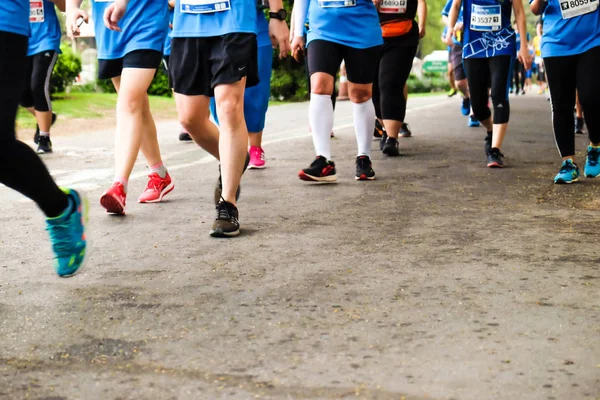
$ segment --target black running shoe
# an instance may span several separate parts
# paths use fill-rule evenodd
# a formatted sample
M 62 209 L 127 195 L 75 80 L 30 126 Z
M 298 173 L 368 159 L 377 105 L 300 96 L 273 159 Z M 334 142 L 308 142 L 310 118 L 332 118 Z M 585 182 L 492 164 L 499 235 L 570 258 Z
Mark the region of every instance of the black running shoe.
M 210 232 L 210 237 L 227 238 L 237 236 L 240 234 L 239 214 L 237 208 L 232 204 L 221 199 L 216 207 L 217 215 Z
M 403 123 L 400 131 L 399 134 L 400 137 L 410 137 L 412 136 L 412 132 L 410 130 L 407 123 Z
M 399 156 L 400 154 L 399 149 L 399 145 L 398 140 L 391 137 L 388 137 L 383 148 L 383 154 L 385 154 L 389 156 Z
M 185 132 L 181 132 L 179 135 L 179 141 L 193 141 L 193 140 L 189 133 Z
M 584 119 L 582 118 L 576 118 L 575 129 L 575 133 L 578 134 L 584 134 L 583 130 L 584 126 Z
M 374 134 L 373 135 L 374 140 L 378 140 L 382 138 L 384 131 L 384 127 L 380 124 L 379 120 L 376 119 L 375 122 Z
M 359 156 L 356 160 L 356 171 L 355 180 L 375 180 L 375 173 L 372 167 L 371 159 L 367 156 Z
M 329 161 L 324 157 L 318 156 L 311 164 L 308 168 L 301 170 L 298 174 L 299 178 L 304 181 L 320 182 L 325 183 L 331 183 L 337 181 L 335 165 L 333 161 Z
M 488 132 L 488 133 L 485 139 L 485 144 L 484 148 L 486 156 L 489 154 L 492 148 L 492 132 Z
M 46 154 L 51 153 L 53 152 L 52 147 L 52 143 L 49 136 L 40 136 L 38 144 L 37 153 L 40 154 Z
M 34 142 L 35 144 L 39 144 L 40 136 L 40 132 L 39 125 L 36 124 L 36 131 L 34 135 Z M 52 127 L 55 123 L 57 119 L 57 114 L 53 113 L 52 114 L 52 118 L 51 125 Z
M 504 156 L 500 151 L 498 148 L 492 148 L 489 153 L 487 157 L 487 166 L 490 168 L 503 168 L 504 166 L 502 159 Z
M 221 168 L 219 164 L 219 175 L 217 183 L 215 187 L 214 196 L 214 204 L 216 205 L 220 202 L 222 195 L 222 183 Z M 247 170 L 250 160 L 250 156 L 248 152 L 246 159 L 244 167 L 242 174 Z M 241 184 L 237 187 L 236 194 L 236 202 L 239 198 L 241 193 Z
M 379 145 L 380 150 L 384 151 L 383 150 L 383 149 L 388 138 L 387 133 L 384 129 Z

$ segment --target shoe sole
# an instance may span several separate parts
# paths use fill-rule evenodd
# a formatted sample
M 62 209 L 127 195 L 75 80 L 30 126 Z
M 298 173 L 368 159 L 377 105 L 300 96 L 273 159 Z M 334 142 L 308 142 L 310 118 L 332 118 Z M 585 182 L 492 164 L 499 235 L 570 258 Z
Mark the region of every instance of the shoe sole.
M 504 165 L 502 164 L 500 164 L 496 162 L 491 162 L 493 163 L 488 163 L 487 166 L 489 168 L 504 168 Z
M 570 181 L 568 181 L 561 179 L 557 180 L 553 183 L 558 184 L 569 184 L 574 183 L 579 181 L 579 179 L 577 178 L 574 179 Z
M 57 275 L 61 278 L 68 278 L 73 276 L 81 272 L 87 264 L 92 247 L 88 229 L 89 219 L 89 201 L 86 195 L 81 192 L 77 192 L 81 201 L 83 210 L 82 211 L 82 222 L 86 239 L 86 247 L 85 254 L 81 263 L 78 269 L 72 273 L 63 275 Z
M 54 152 L 51 150 L 48 151 L 44 150 L 36 150 L 36 153 L 39 154 L 50 154 Z
M 259 166 L 250 164 L 247 169 L 265 169 L 266 167 L 266 165 Z
M 138 203 L 144 204 L 145 203 L 157 203 L 161 202 L 164 197 L 165 196 L 170 193 L 174 189 L 174 185 L 172 181 L 161 193 L 158 199 L 156 200 L 152 200 L 142 201 L 138 199 Z
M 332 183 L 336 181 L 337 181 L 337 177 L 334 175 L 327 176 L 323 177 L 316 177 L 305 173 L 305 172 L 301 171 L 299 174 L 299 178 L 304 181 L 312 182 L 327 183 Z
M 368 177 L 364 174 L 363 174 L 359 176 L 355 176 L 355 179 L 359 181 L 366 181 L 375 180 L 375 176 L 371 177 Z
M 107 213 L 119 215 L 125 215 L 125 206 L 117 199 L 110 195 L 106 194 L 100 198 L 100 204 L 106 209 Z
M 391 150 L 387 150 L 387 152 L 385 147 L 382 151 L 382 153 L 390 157 L 395 157 L 400 156 L 400 153 L 396 150 L 397 151 Z
M 400 137 L 404 138 L 408 138 L 412 136 L 412 134 L 404 134 L 400 133 L 399 136 Z
M 211 230 L 209 234 L 211 237 L 218 238 L 229 238 L 239 236 L 240 232 L 240 230 L 239 229 L 233 232 L 225 232 L 220 229 L 216 229 L 218 230 Z

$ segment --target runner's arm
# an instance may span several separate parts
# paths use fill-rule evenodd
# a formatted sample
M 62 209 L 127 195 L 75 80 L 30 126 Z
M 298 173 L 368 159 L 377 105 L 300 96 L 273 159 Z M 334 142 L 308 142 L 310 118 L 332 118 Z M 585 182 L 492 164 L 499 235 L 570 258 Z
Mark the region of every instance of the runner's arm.
M 459 16 L 460 10 L 462 4 L 462 0 L 453 0 L 453 1 L 448 18 L 447 26 L 448 28 L 446 38 L 446 43 L 450 46 L 452 43 L 452 38 L 454 35 L 454 29 Z
M 293 11 L 294 17 L 294 37 L 302 37 L 304 34 L 304 27 L 307 17 L 309 4 L 308 0 L 296 0 L 294 4 Z
M 289 29 L 286 21 L 273 18 L 270 18 L 269 25 L 269 32 L 273 48 L 278 48 L 279 52 L 279 58 L 287 57 L 290 51 L 289 35 Z M 283 9 L 284 9 L 282 0 L 269 0 L 269 8 L 271 13 L 276 13 Z
M 419 35 L 419 38 L 422 39 L 426 34 L 426 28 L 427 12 L 428 12 L 426 0 L 418 0 L 418 7 L 417 11 L 418 15 Z
M 523 4 L 521 1 L 513 1 L 513 8 L 519 32 L 523 32 L 520 36 L 521 45 L 519 53 L 519 57 L 525 68 L 525 71 L 531 67 L 531 59 L 529 55 L 527 37 L 527 26 L 525 12 Z
M 544 0 L 534 0 L 530 2 L 530 9 L 533 14 L 537 16 L 541 15 L 544 11 L 548 3 Z
M 66 10 L 65 0 L 49 0 L 54 3 L 58 9 L 62 12 L 65 12 Z

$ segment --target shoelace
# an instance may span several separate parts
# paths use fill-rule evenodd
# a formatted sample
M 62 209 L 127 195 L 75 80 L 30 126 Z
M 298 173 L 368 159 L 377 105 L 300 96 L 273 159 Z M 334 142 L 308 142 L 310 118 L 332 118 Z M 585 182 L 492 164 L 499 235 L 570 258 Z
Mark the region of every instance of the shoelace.
M 237 220 L 229 206 L 226 204 L 223 198 L 221 198 L 221 202 L 217 205 L 217 219 L 222 220 L 226 220 L 230 222 L 236 222 Z
M 370 162 L 369 158 L 365 157 L 360 157 L 358 160 L 358 164 L 360 169 L 367 170 L 370 168 Z
M 160 188 L 160 183 L 162 182 L 162 178 L 159 177 L 161 176 L 155 175 L 150 175 L 149 178 L 148 187 L 151 187 L 152 189 L 159 190 Z
M 588 164 L 592 166 L 596 166 L 598 164 L 599 160 L 600 153 L 598 150 L 594 149 L 588 151 Z

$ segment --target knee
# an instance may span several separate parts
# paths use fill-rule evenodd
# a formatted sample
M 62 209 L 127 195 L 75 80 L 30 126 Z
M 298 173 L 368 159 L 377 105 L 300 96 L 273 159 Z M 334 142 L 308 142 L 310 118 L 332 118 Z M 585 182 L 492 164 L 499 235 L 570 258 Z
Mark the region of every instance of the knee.
M 351 101 L 354 103 L 363 103 L 371 99 L 372 95 L 372 88 L 352 88 L 349 92 L 349 96 Z
M 139 96 L 123 95 L 119 94 L 117 102 L 117 108 L 120 112 L 124 112 L 131 115 L 138 114 L 142 114 L 144 109 L 144 100 L 143 96 Z
M 216 108 L 219 120 L 222 124 L 228 121 L 235 121 L 244 118 L 243 101 L 243 97 L 234 96 L 229 97 L 220 99 L 216 104 Z
M 318 80 L 313 83 L 312 81 L 311 84 L 311 93 L 321 95 L 331 95 L 333 92 L 333 86 L 331 83 L 324 80 Z

